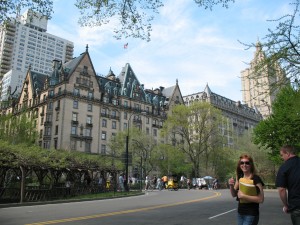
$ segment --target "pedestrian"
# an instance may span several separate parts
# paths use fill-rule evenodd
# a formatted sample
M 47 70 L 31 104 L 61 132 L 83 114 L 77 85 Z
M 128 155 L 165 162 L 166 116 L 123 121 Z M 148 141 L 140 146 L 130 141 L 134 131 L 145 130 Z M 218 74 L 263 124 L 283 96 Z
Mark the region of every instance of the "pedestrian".
M 120 174 L 119 179 L 119 181 L 120 191 L 124 191 L 125 190 L 124 183 L 124 179 L 123 174 Z
M 158 177 L 157 180 L 157 184 L 156 189 L 161 190 L 162 190 L 162 181 L 160 177 Z
M 168 177 L 166 175 L 162 177 L 163 184 L 163 188 L 167 188 L 168 184 Z
M 66 195 L 67 197 L 71 195 L 71 181 L 69 180 L 67 180 L 65 184 L 66 190 Z
M 284 160 L 284 164 L 279 168 L 276 179 L 276 186 L 278 190 L 279 196 L 283 204 L 283 212 L 290 213 L 293 225 L 300 225 L 300 160 L 296 153 L 296 148 L 293 146 L 287 145 L 280 148 L 280 157 Z
M 184 186 L 185 177 L 182 175 L 180 179 L 180 187 L 183 188 Z
M 189 191 L 191 187 L 191 179 L 189 178 L 187 178 L 187 187 Z
M 235 196 L 238 202 L 238 213 L 237 217 L 238 225 L 257 225 L 259 220 L 259 203 L 263 203 L 264 199 L 264 195 L 263 188 L 264 184 L 260 177 L 256 173 L 254 163 L 252 157 L 246 154 L 242 154 L 239 159 L 236 170 L 236 181 L 233 177 L 229 179 L 230 192 L 233 198 Z M 243 183 L 247 183 L 247 186 L 243 186 Z
M 149 188 L 150 182 L 149 176 L 146 176 L 145 179 L 145 191 Z

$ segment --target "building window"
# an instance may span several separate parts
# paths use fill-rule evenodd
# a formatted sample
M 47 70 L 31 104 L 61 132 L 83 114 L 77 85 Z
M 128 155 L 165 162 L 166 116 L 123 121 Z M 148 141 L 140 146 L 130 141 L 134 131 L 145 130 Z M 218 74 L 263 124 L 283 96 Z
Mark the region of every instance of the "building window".
M 127 109 L 128 105 L 128 101 L 124 101 L 124 107 L 126 107 Z
M 71 140 L 71 150 L 76 150 L 76 140 Z
M 89 128 L 88 127 L 85 131 L 85 136 L 90 137 L 91 137 L 91 132 L 93 131 Z
M 101 115 L 103 116 L 107 116 L 108 110 L 106 108 L 102 108 L 101 111 Z
M 102 119 L 102 127 L 107 127 L 107 120 L 106 119 Z
M 109 98 L 107 97 L 103 97 L 103 102 L 105 103 L 109 103 Z
M 73 107 L 74 109 L 78 109 L 78 102 L 79 101 L 75 100 L 73 102 Z
M 58 147 L 58 140 L 56 139 L 54 139 L 54 149 L 57 149 Z
M 124 112 L 124 118 L 126 121 L 128 117 L 128 113 L 126 112 Z
M 92 116 L 87 116 L 86 123 L 88 124 L 92 124 Z
M 60 107 L 60 100 L 58 100 L 57 103 L 56 109 L 57 111 Z
M 150 120 L 148 116 L 146 119 L 146 124 L 149 124 L 150 122 Z
M 50 147 L 50 141 L 44 141 L 44 147 L 45 149 L 49 149 Z
M 86 152 L 90 153 L 91 151 L 91 143 L 90 142 L 86 142 L 85 145 L 85 152 Z
M 116 118 L 117 114 L 115 110 L 112 110 L 111 114 L 112 118 Z
M 157 129 L 153 129 L 153 136 L 155 136 L 156 138 L 157 134 Z
M 87 106 L 87 110 L 90 111 L 92 111 L 92 104 L 88 104 Z
M 116 121 L 112 121 L 112 129 L 116 129 Z
M 47 114 L 46 117 L 46 122 L 52 122 L 52 114 Z
M 71 133 L 72 135 L 76 135 L 77 133 L 77 127 L 76 126 L 72 126 L 71 129 Z
M 59 121 L 59 112 L 56 112 L 56 121 Z
M 58 125 L 56 125 L 55 130 L 55 135 L 58 135 Z
M 73 92 L 75 96 L 79 96 L 80 94 L 80 92 L 78 88 L 75 88 Z
M 78 121 L 78 114 L 73 112 L 72 115 L 72 121 Z
M 101 135 L 101 139 L 104 140 L 106 140 L 106 132 L 104 131 L 102 131 Z
M 45 135 L 50 136 L 51 134 L 51 127 L 45 127 Z
M 106 153 L 106 145 L 102 144 L 101 147 L 101 154 L 105 155 Z
M 146 134 L 150 134 L 150 130 L 147 126 L 146 130 Z
M 112 102 L 113 105 L 118 105 L 118 100 L 117 99 L 113 99 Z
M 48 110 L 52 110 L 53 108 L 53 103 L 51 102 L 49 102 L 48 106 Z
M 124 123 L 123 126 L 123 130 L 126 130 L 128 126 L 127 123 Z
M 92 99 L 93 97 L 93 92 L 88 92 L 88 99 Z

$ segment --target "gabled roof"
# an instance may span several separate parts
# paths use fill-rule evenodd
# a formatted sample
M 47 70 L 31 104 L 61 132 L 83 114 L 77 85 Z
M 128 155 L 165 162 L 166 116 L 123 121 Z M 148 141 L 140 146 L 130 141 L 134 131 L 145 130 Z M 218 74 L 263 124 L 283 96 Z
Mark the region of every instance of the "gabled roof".
M 65 72 L 69 75 L 70 75 L 74 72 L 76 68 L 84 57 L 86 53 L 87 54 L 89 53 L 85 52 L 83 53 L 79 56 L 67 62 L 63 65 L 64 69 Z
M 29 71 L 29 75 L 31 80 L 31 87 L 33 91 L 34 92 L 41 91 L 43 88 L 47 78 L 49 77 L 47 75 L 32 71 Z
M 146 94 L 143 88 L 143 85 L 141 85 L 134 72 L 129 63 L 126 63 L 118 77 L 121 83 L 123 84 L 121 88 L 121 95 L 123 95 L 131 98 L 133 97 L 135 92 L 139 92 L 141 100 L 145 101 L 146 99 Z

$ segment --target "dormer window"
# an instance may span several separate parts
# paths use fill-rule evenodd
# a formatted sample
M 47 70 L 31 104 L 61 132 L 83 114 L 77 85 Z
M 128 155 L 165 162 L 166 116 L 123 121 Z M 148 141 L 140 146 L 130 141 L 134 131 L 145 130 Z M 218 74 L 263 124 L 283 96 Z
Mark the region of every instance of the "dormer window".
M 79 96 L 80 94 L 79 89 L 75 88 L 73 92 L 75 96 Z
M 83 71 L 82 71 L 84 75 L 88 74 L 88 68 L 89 67 L 85 66 L 83 67 Z

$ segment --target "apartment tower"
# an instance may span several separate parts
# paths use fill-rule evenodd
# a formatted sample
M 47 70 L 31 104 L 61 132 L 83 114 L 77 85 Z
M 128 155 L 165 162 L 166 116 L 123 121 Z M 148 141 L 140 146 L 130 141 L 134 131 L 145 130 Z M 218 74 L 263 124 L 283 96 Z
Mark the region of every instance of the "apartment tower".
M 7 99 L 8 95 L 13 92 L 16 94 L 20 92 L 23 84 L 26 73 L 30 66 L 31 71 L 32 71 L 44 74 L 50 74 L 52 70 L 52 66 L 53 58 L 65 62 L 70 61 L 73 57 L 74 44 L 72 42 L 54 35 L 47 33 L 47 26 L 48 20 L 40 14 L 27 10 L 26 12 L 15 19 L 12 19 L 6 23 L 0 26 L 0 80 L 3 82 L 0 82 L 0 96 L 2 100 Z

